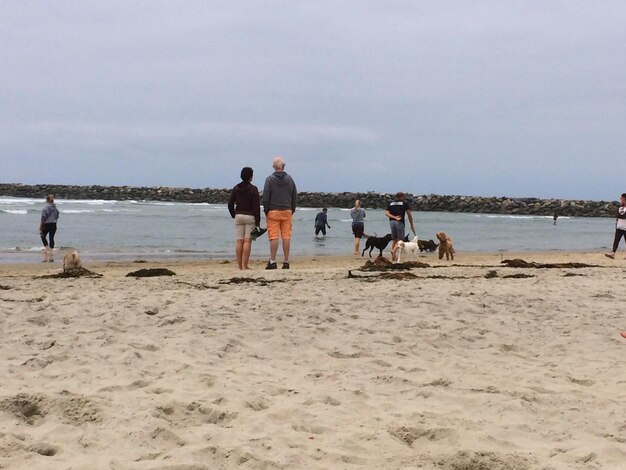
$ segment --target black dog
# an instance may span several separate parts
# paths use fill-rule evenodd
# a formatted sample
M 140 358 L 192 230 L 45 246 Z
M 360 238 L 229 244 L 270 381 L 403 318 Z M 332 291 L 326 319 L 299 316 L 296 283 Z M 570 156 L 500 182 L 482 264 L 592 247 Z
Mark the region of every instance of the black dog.
M 369 247 L 369 255 L 371 259 L 371 254 L 374 248 L 380 249 L 380 253 L 379 257 L 382 257 L 383 251 L 387 246 L 392 239 L 391 234 L 388 234 L 383 237 L 379 237 L 369 236 L 367 238 L 365 247 L 362 253 L 363 257 L 365 252 Z
M 439 245 L 439 244 L 435 243 L 432 239 L 427 241 L 419 240 L 418 241 L 418 247 L 420 251 L 421 252 L 426 250 L 432 252 L 436 250 Z

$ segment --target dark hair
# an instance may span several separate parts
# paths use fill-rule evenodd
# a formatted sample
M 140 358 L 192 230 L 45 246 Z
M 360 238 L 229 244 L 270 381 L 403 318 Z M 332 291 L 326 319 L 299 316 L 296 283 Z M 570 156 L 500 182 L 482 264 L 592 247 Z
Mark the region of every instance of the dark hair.
M 622 193 L 621 196 L 622 198 L 626 198 L 626 193 Z
M 249 167 L 244 167 L 241 171 L 241 177 L 242 181 L 247 182 L 248 182 L 252 179 L 253 173 L 253 169 Z
M 397 194 L 396 192 L 395 198 L 398 199 L 404 199 L 404 195 L 405 196 L 403 192 L 398 192 Z

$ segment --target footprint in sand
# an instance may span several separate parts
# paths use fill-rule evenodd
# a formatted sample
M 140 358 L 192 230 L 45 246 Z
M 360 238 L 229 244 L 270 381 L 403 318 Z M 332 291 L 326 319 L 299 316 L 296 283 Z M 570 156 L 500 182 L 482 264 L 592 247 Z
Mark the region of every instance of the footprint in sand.
M 166 405 L 162 405 L 155 408 L 153 415 L 158 418 L 163 419 L 175 426 L 196 426 L 204 424 L 214 424 L 224 426 L 230 421 L 236 418 L 237 413 L 221 410 L 219 408 L 204 405 L 197 402 L 192 402 L 187 405 L 175 402 Z
M 45 417 L 51 415 L 59 417 L 63 422 L 74 425 L 79 425 L 90 422 L 99 422 L 101 419 L 100 411 L 92 401 L 82 396 L 71 394 L 66 392 L 55 396 L 48 396 L 41 394 L 29 394 L 23 393 L 1 400 L 0 401 L 0 411 L 5 411 L 10 413 L 30 425 L 34 424 Z
M 34 452 L 40 455 L 50 457 L 55 455 L 60 452 L 60 447 L 43 442 L 39 442 L 32 445 L 28 448 L 29 451 Z
M 150 433 L 150 437 L 153 443 L 157 449 L 171 449 L 177 447 L 183 447 L 186 443 L 185 441 L 173 432 L 168 429 L 161 427 L 157 427 Z
M 456 434 L 454 430 L 447 428 L 421 428 L 400 426 L 389 429 L 389 433 L 394 437 L 398 439 L 410 447 L 412 446 L 415 441 L 422 439 L 429 441 L 454 440 Z M 471 469 L 475 467 L 467 467 Z
M 461 451 L 454 454 L 442 455 L 437 458 L 437 462 L 438 468 L 463 469 L 496 469 L 519 470 L 529 470 L 532 468 L 528 459 L 522 456 L 515 454 L 500 454 L 492 452 L 473 452 Z
M 244 402 L 245 406 L 255 411 L 263 411 L 268 409 L 271 405 L 271 403 L 267 400 L 261 397 L 257 398 L 255 398 Z
M 591 386 L 596 383 L 595 382 L 594 380 L 590 379 L 580 379 L 569 376 L 568 380 L 573 383 L 584 386 Z

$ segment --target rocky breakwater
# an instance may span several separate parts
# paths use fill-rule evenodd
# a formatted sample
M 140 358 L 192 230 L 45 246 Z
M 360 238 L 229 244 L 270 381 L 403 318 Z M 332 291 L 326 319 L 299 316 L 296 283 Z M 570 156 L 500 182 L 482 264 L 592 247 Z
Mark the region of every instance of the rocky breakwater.
M 443 195 L 414 195 L 407 192 L 406 197 L 414 211 L 429 211 L 552 216 L 555 212 L 560 216 L 595 217 L 614 217 L 619 206 L 617 202 L 581 200 L 466 196 Z M 54 194 L 57 198 L 68 199 L 141 200 L 206 203 L 227 203 L 229 196 L 229 189 L 157 187 L 104 186 L 40 185 L 0 184 L 0 196 L 39 198 L 44 199 L 47 194 Z M 300 192 L 297 204 L 302 207 L 336 207 L 351 208 L 356 199 L 360 199 L 365 209 L 384 209 L 393 198 L 393 194 L 368 192 L 364 193 L 347 192 L 337 193 L 315 192 Z
M 201 189 L 166 187 L 101 186 L 97 185 L 87 186 L 65 185 L 50 185 L 46 184 L 38 185 L 8 184 L 0 184 L 0 196 L 39 198 L 45 199 L 47 194 L 52 194 L 59 199 L 78 199 L 123 200 L 145 200 L 158 201 L 208 203 L 227 203 L 229 196 L 229 189 L 213 189 L 207 188 Z
M 619 206 L 617 202 L 578 200 L 570 200 L 527 198 L 492 197 L 441 195 L 413 195 L 407 192 L 406 199 L 414 211 L 442 212 L 486 213 L 497 214 L 553 216 L 555 212 L 560 216 L 595 217 L 614 217 Z M 355 199 L 360 199 L 364 208 L 384 209 L 393 198 L 394 194 L 374 193 L 347 193 L 299 193 L 299 205 L 307 207 L 353 207 Z

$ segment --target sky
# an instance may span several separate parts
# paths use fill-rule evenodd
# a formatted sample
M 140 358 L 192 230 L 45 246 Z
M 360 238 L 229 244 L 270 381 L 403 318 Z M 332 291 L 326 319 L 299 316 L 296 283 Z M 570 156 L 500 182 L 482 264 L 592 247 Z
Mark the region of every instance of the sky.
M 275 156 L 282 155 L 300 191 L 409 192 L 415 194 L 433 194 L 615 200 L 626 188 L 619 175 L 626 175 L 626 4 L 623 0 L 427 1 L 272 1 L 166 1 L 158 0 L 56 1 L 0 0 L 0 183 L 165 186 L 228 188 L 237 183 L 242 166 L 255 169 L 254 183 L 261 187 Z

